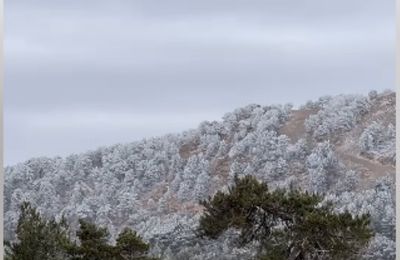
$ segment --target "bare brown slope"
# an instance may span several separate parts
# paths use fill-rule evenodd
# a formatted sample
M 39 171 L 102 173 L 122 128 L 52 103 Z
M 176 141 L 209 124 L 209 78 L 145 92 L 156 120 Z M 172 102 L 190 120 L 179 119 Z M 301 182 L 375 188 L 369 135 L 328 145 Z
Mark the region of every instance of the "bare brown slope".
M 370 103 L 372 104 L 368 113 L 362 117 L 359 123 L 350 131 L 341 134 L 335 143 L 335 147 L 339 158 L 347 167 L 347 168 L 355 170 L 361 174 L 362 180 L 361 186 L 364 188 L 370 187 L 375 181 L 379 177 L 390 175 L 394 176 L 395 170 L 395 166 L 390 164 L 386 164 L 382 162 L 361 156 L 358 146 L 358 141 L 364 129 L 373 122 L 376 121 L 386 125 L 391 124 L 395 125 L 395 93 L 391 92 L 386 94 L 382 94 Z M 280 134 L 283 134 L 289 137 L 291 143 L 295 143 L 301 138 L 305 138 L 309 140 L 313 143 L 316 142 L 306 132 L 304 124 L 309 116 L 318 113 L 317 109 L 312 110 L 308 109 L 303 109 L 299 110 L 293 110 L 289 120 L 284 124 L 280 130 Z
M 304 123 L 305 121 L 310 115 L 315 114 L 319 111 L 315 109 L 314 110 L 308 109 L 304 109 L 302 110 L 293 110 L 288 121 L 284 124 L 280 130 L 280 133 L 289 137 L 291 142 L 293 143 L 297 142 L 300 138 L 305 137 L 306 133 L 306 131 Z
M 395 176 L 395 166 L 372 159 L 361 156 L 358 146 L 358 141 L 364 129 L 374 121 L 379 122 L 385 125 L 391 124 L 395 125 L 396 120 L 395 119 L 396 108 L 395 101 L 395 93 L 383 94 L 377 97 L 372 103 L 372 105 L 369 111 L 353 129 L 342 136 L 336 146 L 336 151 L 339 157 L 345 165 L 352 169 L 356 170 L 361 173 L 364 187 L 366 188 L 371 186 L 377 178 L 389 175 Z

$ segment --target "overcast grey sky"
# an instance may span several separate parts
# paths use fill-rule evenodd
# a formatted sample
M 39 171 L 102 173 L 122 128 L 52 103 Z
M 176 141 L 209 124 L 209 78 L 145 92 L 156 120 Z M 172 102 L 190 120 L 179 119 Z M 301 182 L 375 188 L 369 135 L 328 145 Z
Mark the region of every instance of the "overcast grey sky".
M 352 93 L 367 93 L 372 90 L 394 89 L 395 15 L 395 0 L 168 0 L 94 0 L 65 0 L 5 0 L 5 164 L 11 164 L 38 156 L 66 155 L 120 142 L 128 142 L 147 137 L 194 128 L 202 121 L 219 119 L 224 113 L 251 103 L 267 104 L 287 103 L 300 104 L 327 94 Z

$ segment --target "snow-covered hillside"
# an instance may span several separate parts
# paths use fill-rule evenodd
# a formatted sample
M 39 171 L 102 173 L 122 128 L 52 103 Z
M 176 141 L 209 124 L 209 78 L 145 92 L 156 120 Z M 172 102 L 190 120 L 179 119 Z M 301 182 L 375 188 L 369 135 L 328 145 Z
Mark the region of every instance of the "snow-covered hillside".
M 371 92 L 368 96 L 348 95 L 321 98 L 296 110 L 289 105 L 277 106 L 250 105 L 226 114 L 220 122 L 202 122 L 198 128 L 178 134 L 148 139 L 127 144 L 120 144 L 62 158 L 35 158 L 5 169 L 5 236 L 12 239 L 18 216 L 18 207 L 23 200 L 31 201 L 44 214 L 50 216 L 65 215 L 75 228 L 79 218 L 86 218 L 108 227 L 113 237 L 125 226 L 132 227 L 156 246 L 152 250 L 166 259 L 248 259 L 253 251 L 234 247 L 231 240 L 236 235 L 234 231 L 227 232 L 218 242 L 197 239 L 193 231 L 202 209 L 197 202 L 230 185 L 235 174 L 242 175 L 252 174 L 268 182 L 271 187 L 293 187 L 326 194 L 327 199 L 335 201 L 338 212 L 347 209 L 356 214 L 370 212 L 376 234 L 369 247 L 365 249 L 365 259 L 394 259 L 394 230 L 395 226 L 394 197 L 395 147 L 395 92 L 386 91 L 382 93 Z

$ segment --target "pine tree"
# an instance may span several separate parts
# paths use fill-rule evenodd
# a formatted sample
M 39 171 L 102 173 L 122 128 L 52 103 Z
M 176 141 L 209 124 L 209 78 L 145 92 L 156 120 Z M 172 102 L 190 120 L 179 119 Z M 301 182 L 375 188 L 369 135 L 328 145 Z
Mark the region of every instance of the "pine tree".
M 28 202 L 23 202 L 20 207 L 20 216 L 18 222 L 16 233 L 17 242 L 5 242 L 7 259 L 14 260 L 45 260 L 70 259 L 69 257 L 68 250 L 74 246 L 70 240 L 68 234 L 68 227 L 64 218 L 63 218 L 58 223 L 55 219 L 47 220 L 42 217 L 40 213 Z
M 109 234 L 107 228 L 99 227 L 87 221 L 80 219 L 79 221 L 80 225 L 80 229 L 76 233 L 76 234 L 80 241 L 80 245 L 75 251 L 76 259 L 94 260 L 113 259 L 114 253 L 114 248 L 107 243 Z
M 117 241 L 115 248 L 116 249 L 117 259 L 126 260 L 150 260 L 155 259 L 148 256 L 148 252 L 150 247 L 149 244 L 145 243 L 139 235 L 134 231 L 126 227 L 119 235 L 116 241 Z
M 108 238 L 109 234 L 107 228 L 99 227 L 83 219 L 79 220 L 80 228 L 75 234 L 79 240 L 79 246 L 69 238 L 69 227 L 64 217 L 59 221 L 52 219 L 48 220 L 42 217 L 38 211 L 28 202 L 23 202 L 20 207 L 21 213 L 18 223 L 16 236 L 17 242 L 4 241 L 5 253 L 5 259 L 10 260 L 93 260 L 157 260 L 147 255 L 150 248 L 149 244 L 145 243 L 137 233 L 126 227 L 119 235 L 115 246 L 108 244 Z
M 309 259 L 359 259 L 359 253 L 373 235 L 369 225 L 370 220 L 368 214 L 354 217 L 349 213 L 334 213 L 332 203 L 321 204 L 323 198 L 318 195 L 305 193 L 295 190 L 278 190 L 270 191 L 266 183 L 258 181 L 255 177 L 245 175 L 244 179 L 235 178 L 235 184 L 229 188 L 228 193 L 219 192 L 213 197 L 200 203 L 206 208 L 200 219 L 199 235 L 215 239 L 228 229 L 233 228 L 240 230 L 241 234 L 239 239 L 240 245 L 245 245 L 251 242 L 259 242 L 259 259 L 290 259 L 294 260 Z
M 80 221 L 80 228 L 76 234 L 80 241 L 80 246 L 70 253 L 75 256 L 74 260 L 80 259 L 87 260 L 102 260 L 106 259 L 111 260 L 156 260 L 156 258 L 148 257 L 148 252 L 150 248 L 149 244 L 145 243 L 137 233 L 126 227 L 119 235 L 116 241 L 116 245 L 114 246 L 108 244 L 108 239 L 109 233 L 106 227 L 97 227 L 96 225 L 81 219 Z

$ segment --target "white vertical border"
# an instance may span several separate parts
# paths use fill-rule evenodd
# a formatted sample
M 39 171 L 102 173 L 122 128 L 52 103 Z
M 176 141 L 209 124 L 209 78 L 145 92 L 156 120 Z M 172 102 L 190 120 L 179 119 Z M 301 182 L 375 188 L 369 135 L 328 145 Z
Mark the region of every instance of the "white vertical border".
M 3 99 L 4 77 L 4 44 L 3 46 L 4 40 L 4 1 L 0 0 L 0 105 L 0 146 L 1 144 L 0 151 L 0 199 L 1 197 L 0 206 L 0 255 L 1 259 L 4 259 L 4 233 L 4 210 L 3 206 L 4 198 L 3 199 L 4 191 L 4 166 L 3 162 L 4 154 L 4 140 L 3 138 L 4 134 L 3 115 L 4 111 L 3 106 Z
M 396 79 L 395 78 L 396 86 L 396 172 L 395 177 L 396 199 L 396 255 L 396 259 L 400 260 L 400 223 L 399 219 L 400 213 L 400 182 L 397 176 L 400 170 L 399 162 L 400 158 L 400 130 L 399 132 L 400 116 L 399 109 L 400 97 L 399 92 L 400 94 L 400 0 L 397 0 L 395 9 L 396 15 L 396 36 L 395 40 L 396 48 L 396 55 L 395 59 L 396 61 L 395 75 Z
M 4 111 L 3 108 L 3 99 L 4 77 L 4 44 L 3 46 L 4 40 L 4 1 L 0 0 L 0 59 L 0 112 L 0 146 L 1 144 L 0 151 L 0 196 L 1 198 L 0 205 L 0 255 L 1 259 L 4 259 L 4 238 L 3 234 L 4 230 L 4 210 L 3 206 L 4 198 L 3 199 L 4 191 L 4 166 L 3 161 L 4 153 L 3 149 L 4 149 L 4 141 L 3 137 L 4 133 L 3 116 Z

